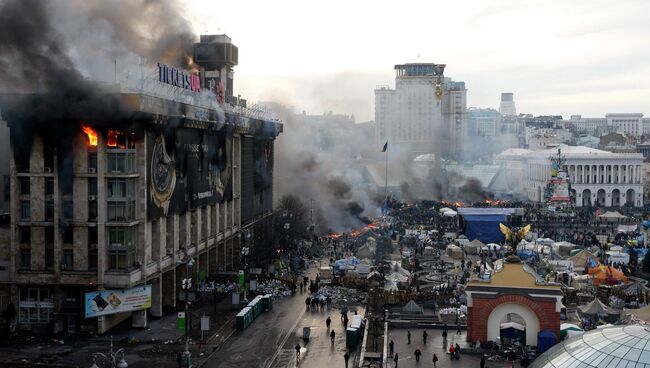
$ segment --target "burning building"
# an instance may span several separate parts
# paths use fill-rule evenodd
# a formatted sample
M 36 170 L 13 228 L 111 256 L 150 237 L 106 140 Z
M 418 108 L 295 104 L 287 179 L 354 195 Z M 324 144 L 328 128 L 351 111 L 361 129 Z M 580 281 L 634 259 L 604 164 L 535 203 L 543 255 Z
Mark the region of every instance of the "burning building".
M 151 78 L 144 78 L 136 89 L 120 85 L 101 86 L 94 84 L 73 94 L 55 92 L 0 96 L 0 107 L 10 129 L 11 152 L 10 156 L 11 232 L 9 268 L 11 299 L 17 310 L 16 320 L 21 328 L 71 332 L 85 330 L 102 333 L 131 316 L 133 326 L 147 326 L 147 315 L 162 316 L 163 308 L 177 306 L 183 278 L 191 277 L 194 285 L 216 273 L 236 273 L 244 267 L 242 247 L 251 248 L 251 256 L 262 256 L 272 228 L 273 141 L 283 129 L 279 121 L 240 104 L 232 106 L 226 97 L 232 96 L 232 66 L 237 63 L 236 48 L 224 37 L 203 37 L 194 47 L 208 67 L 198 64 L 198 74 L 162 64 L 152 65 Z M 186 266 L 194 258 L 194 267 Z

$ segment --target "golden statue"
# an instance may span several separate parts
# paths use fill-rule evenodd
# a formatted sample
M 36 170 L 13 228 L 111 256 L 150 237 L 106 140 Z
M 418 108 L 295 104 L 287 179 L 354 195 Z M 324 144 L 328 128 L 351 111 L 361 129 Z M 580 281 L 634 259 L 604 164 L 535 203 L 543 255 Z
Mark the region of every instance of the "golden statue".
M 521 228 L 514 227 L 509 229 L 506 225 L 500 223 L 499 226 L 502 233 L 504 234 L 506 242 L 505 242 L 509 249 L 508 256 L 505 260 L 512 263 L 517 263 L 520 261 L 516 254 L 517 246 L 526 236 L 529 232 L 532 226 L 529 224 Z

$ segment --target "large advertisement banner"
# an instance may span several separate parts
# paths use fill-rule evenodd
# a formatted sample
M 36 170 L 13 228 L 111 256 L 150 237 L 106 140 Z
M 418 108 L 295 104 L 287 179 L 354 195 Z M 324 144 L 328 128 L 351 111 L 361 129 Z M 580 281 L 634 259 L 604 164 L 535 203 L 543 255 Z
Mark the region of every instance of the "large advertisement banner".
M 85 293 L 85 318 L 88 318 L 118 313 L 140 310 L 150 308 L 152 303 L 151 289 L 151 285 L 145 285 L 128 289 L 118 290 L 108 290 L 95 292 Z

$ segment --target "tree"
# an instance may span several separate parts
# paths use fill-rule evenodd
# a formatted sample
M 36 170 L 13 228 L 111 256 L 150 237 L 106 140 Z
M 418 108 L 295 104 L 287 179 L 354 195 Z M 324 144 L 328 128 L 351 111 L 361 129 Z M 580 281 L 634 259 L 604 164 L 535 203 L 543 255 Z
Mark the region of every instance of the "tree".
M 642 271 L 646 273 L 650 273 L 650 251 L 646 253 L 642 262 Z

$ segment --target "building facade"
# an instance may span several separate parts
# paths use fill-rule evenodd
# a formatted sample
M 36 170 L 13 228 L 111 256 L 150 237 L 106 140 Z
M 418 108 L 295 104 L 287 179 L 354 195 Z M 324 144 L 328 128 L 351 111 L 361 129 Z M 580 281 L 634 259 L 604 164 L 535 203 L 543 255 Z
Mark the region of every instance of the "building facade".
M 11 96 L 0 100 L 0 104 L 11 131 L 10 175 L 11 211 L 8 282 L 4 284 L 17 311 L 16 321 L 20 328 L 35 331 L 67 332 L 88 331 L 102 333 L 129 317 L 134 326 L 147 326 L 147 315 L 161 317 L 165 307 L 177 307 L 183 278 L 192 278 L 194 287 L 202 280 L 220 273 L 235 274 L 246 266 L 241 251 L 245 245 L 251 254 L 262 253 L 271 241 L 272 203 L 273 143 L 283 126 L 275 120 L 260 118 L 257 113 L 218 102 L 218 95 L 208 91 L 183 91 L 183 83 L 174 86 L 135 91 L 100 92 L 83 102 L 87 110 L 70 113 L 54 109 L 47 115 L 30 114 L 34 105 L 47 111 L 49 107 L 71 103 L 53 95 Z M 103 306 L 85 299 L 89 293 L 100 291 L 128 292 L 134 288 L 150 288 L 151 307 L 145 309 L 109 314 L 96 314 Z M 182 97 L 174 99 L 159 91 L 175 88 Z M 162 72 L 156 82 L 170 84 Z
M 397 147 L 416 156 L 420 154 L 434 153 L 442 157 L 455 157 L 461 154 L 467 133 L 466 90 L 464 82 L 455 82 L 444 75 L 445 64 L 421 63 L 395 65 L 396 74 L 395 89 L 379 85 L 375 90 L 375 137 L 379 147 L 388 140 L 392 147 Z
M 501 93 L 501 99 L 499 109 L 499 113 L 503 116 L 516 116 L 516 108 L 513 96 L 513 93 Z
M 644 171 L 642 154 L 636 153 L 614 153 L 585 147 L 560 145 L 561 151 L 566 161 L 565 170 L 568 174 L 571 185 L 571 195 L 574 205 L 578 207 L 593 206 L 618 207 L 627 206 L 639 207 L 643 206 Z M 523 155 L 528 200 L 536 202 L 543 202 L 544 190 L 551 176 L 551 156 L 557 155 L 557 147 L 545 150 L 529 152 Z
M 498 136 L 501 132 L 501 114 L 497 111 L 493 109 L 489 109 L 469 108 L 467 112 L 468 118 L 469 136 L 491 137 Z
M 619 132 L 630 136 L 637 137 L 648 134 L 650 134 L 650 118 L 644 118 L 642 113 L 607 113 L 604 118 L 584 118 L 580 115 L 572 115 L 569 120 L 564 120 L 563 123 L 573 128 L 578 133 L 592 135 L 598 137 L 605 134 Z

